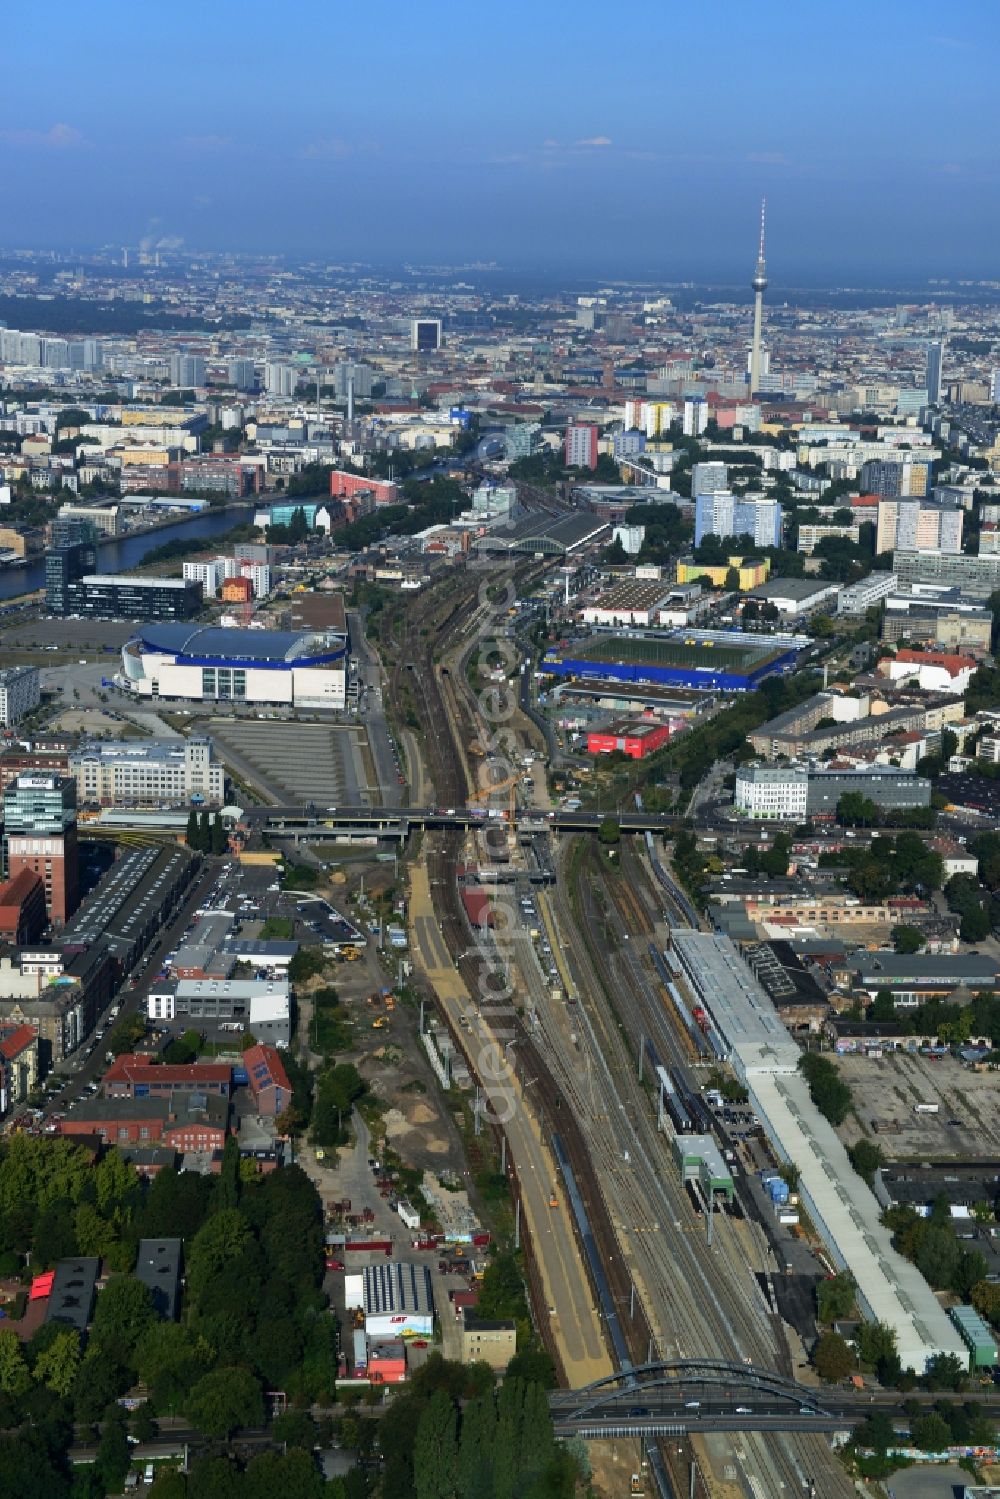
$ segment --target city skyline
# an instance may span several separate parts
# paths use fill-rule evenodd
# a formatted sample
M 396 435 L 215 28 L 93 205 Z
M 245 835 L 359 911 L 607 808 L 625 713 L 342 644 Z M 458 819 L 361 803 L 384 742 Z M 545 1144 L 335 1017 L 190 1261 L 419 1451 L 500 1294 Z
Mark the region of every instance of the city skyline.
M 0 130 L 16 212 L 3 233 L 8 248 L 90 246 L 111 242 L 330 256 L 378 263 L 494 261 L 508 267 L 742 282 L 759 199 L 768 196 L 773 284 L 991 275 L 989 245 L 1000 225 L 988 120 L 996 52 L 991 12 L 976 0 L 944 19 L 929 4 L 840 7 L 835 23 L 805 15 L 790 29 L 776 4 L 730 13 L 709 36 L 697 15 L 642 7 L 615 48 L 600 44 L 604 13 L 589 1 L 576 9 L 573 26 L 517 0 L 490 31 L 472 14 L 438 2 L 415 12 L 308 14 L 303 28 L 280 30 L 260 4 L 198 12 L 198 39 L 178 67 L 162 67 L 163 23 L 109 0 L 99 29 L 79 14 L 64 14 L 57 34 L 27 27 L 11 40 Z M 942 133 L 936 110 L 911 107 L 942 88 L 942 59 L 962 81 Z M 330 60 L 319 76 L 304 67 L 304 57 Z

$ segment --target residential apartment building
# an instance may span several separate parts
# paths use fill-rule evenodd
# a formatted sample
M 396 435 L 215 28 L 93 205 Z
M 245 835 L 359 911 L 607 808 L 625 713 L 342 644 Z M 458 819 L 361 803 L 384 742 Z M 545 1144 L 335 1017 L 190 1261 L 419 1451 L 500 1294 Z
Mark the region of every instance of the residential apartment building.
M 893 566 L 900 583 L 931 583 L 958 588 L 962 594 L 975 598 L 985 598 L 1000 586 L 1000 555 L 977 556 L 959 553 L 905 551 L 897 547 L 894 558 Z
M 591 423 L 572 423 L 566 429 L 564 445 L 564 460 L 567 467 L 580 467 L 592 470 L 596 468 L 598 456 L 598 427 Z
M 940 552 L 953 555 L 961 552 L 964 511 L 959 505 L 939 502 L 897 498 L 879 500 L 875 550 L 879 553 L 893 552 L 898 549 L 907 552 Z
M 38 706 L 40 699 L 40 669 L 34 666 L 14 666 L 0 669 L 0 725 L 7 728 L 15 726 L 28 713 Z
M 777 547 L 781 545 L 782 523 L 782 506 L 772 499 L 751 497 L 739 498 L 727 491 L 714 491 L 697 495 L 696 499 L 695 520 L 695 544 L 699 545 L 706 536 L 713 535 L 723 538 L 749 536 L 757 546 Z
M 900 457 L 872 458 L 862 464 L 860 471 L 860 483 L 864 492 L 888 498 L 923 497 L 928 493 L 930 486 L 931 460 Z

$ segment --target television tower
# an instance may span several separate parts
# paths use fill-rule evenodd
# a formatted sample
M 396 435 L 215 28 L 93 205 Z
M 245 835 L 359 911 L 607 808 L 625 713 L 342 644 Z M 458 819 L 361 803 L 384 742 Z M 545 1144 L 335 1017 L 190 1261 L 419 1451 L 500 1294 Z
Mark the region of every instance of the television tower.
M 750 370 L 750 398 L 760 390 L 761 370 L 761 333 L 763 294 L 768 285 L 766 272 L 765 253 L 765 219 L 766 199 L 762 199 L 761 208 L 759 253 L 752 282 L 752 288 L 754 292 L 754 315 Z

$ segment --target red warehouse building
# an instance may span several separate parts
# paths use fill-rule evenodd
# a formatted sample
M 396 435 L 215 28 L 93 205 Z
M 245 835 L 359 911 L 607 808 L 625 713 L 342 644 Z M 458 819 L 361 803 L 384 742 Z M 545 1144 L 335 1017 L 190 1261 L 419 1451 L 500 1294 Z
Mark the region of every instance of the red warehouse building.
M 354 474 L 340 470 L 334 470 L 330 476 L 330 494 L 332 498 L 352 499 L 359 494 L 370 494 L 376 505 L 394 505 L 400 502 L 398 486 L 393 481 L 382 481 L 363 474 Z
M 231 1089 L 232 1075 L 230 1067 L 222 1064 L 202 1063 L 175 1065 L 155 1063 L 140 1054 L 121 1054 L 104 1075 L 102 1087 L 105 1098 L 168 1098 L 175 1094 L 193 1091 L 229 1098 Z
M 630 758 L 641 759 L 657 750 L 667 743 L 670 736 L 669 726 L 651 723 L 614 724 L 604 731 L 588 733 L 587 748 L 590 754 L 608 754 L 618 751 Z

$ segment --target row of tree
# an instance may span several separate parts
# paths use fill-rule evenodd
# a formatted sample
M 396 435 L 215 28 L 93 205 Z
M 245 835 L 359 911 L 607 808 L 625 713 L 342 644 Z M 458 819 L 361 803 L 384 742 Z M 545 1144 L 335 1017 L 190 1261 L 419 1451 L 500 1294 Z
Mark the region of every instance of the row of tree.
M 185 838 L 188 847 L 199 852 L 218 856 L 225 853 L 228 842 L 226 830 L 220 812 L 216 811 L 214 818 L 210 818 L 209 812 L 205 809 L 199 814 L 193 806 L 189 814 Z

